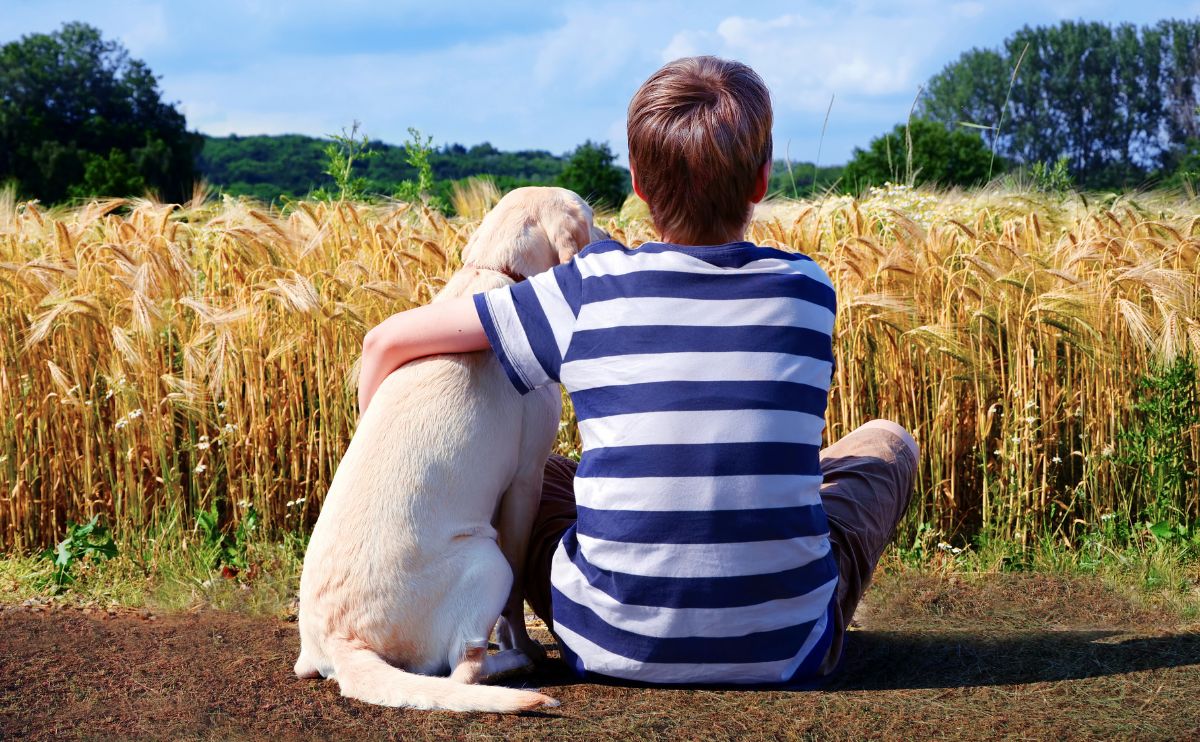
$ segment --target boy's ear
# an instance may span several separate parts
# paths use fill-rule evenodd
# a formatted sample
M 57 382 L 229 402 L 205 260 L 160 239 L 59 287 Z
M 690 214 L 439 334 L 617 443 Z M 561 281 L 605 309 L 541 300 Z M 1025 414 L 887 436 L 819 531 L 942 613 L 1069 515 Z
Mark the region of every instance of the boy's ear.
M 632 163 L 630 163 L 630 172 L 632 187 L 635 194 L 643 201 L 647 200 L 640 188 Z
M 752 203 L 759 203 L 764 199 L 768 189 L 770 177 L 772 169 L 772 163 L 769 158 L 759 170 L 755 183 L 755 188 L 751 199 Z

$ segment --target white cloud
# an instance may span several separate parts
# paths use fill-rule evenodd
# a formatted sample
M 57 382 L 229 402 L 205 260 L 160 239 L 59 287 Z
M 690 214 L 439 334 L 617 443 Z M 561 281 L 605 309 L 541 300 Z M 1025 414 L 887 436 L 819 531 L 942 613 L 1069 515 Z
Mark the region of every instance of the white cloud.
M 636 48 L 636 38 L 627 32 L 630 19 L 597 10 L 588 9 L 570 12 L 565 23 L 551 32 L 540 34 L 533 68 L 535 81 L 544 88 L 566 86 L 576 92 L 590 91 L 600 85 L 611 83 L 613 79 L 628 63 Z
M 806 15 L 789 14 L 763 19 L 735 16 L 723 19 L 712 32 L 704 29 L 677 33 L 664 50 L 663 58 L 674 58 L 683 54 L 710 53 L 743 61 L 756 69 L 768 83 L 778 106 L 809 112 L 823 112 L 832 94 L 846 97 L 892 95 L 914 89 L 918 82 L 914 73 L 920 57 L 920 41 L 911 34 L 897 33 L 896 22 L 830 11 L 817 11 Z
M 986 10 L 986 6 L 981 2 L 961 2 L 955 3 L 949 8 L 952 15 L 965 18 L 972 18 L 980 15 Z

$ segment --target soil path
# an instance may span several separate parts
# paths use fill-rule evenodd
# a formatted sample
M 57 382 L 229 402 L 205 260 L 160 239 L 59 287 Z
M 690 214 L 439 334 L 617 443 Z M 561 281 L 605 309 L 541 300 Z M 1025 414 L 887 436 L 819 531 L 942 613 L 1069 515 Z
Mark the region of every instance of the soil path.
M 498 737 L 507 739 L 892 738 L 1105 738 L 1200 739 L 1200 626 L 1144 606 L 1093 581 L 1044 576 L 995 575 L 974 580 L 909 575 L 881 577 L 860 612 L 840 678 L 819 691 L 658 689 L 577 683 L 556 661 L 525 681 L 563 701 L 552 713 L 515 716 L 418 712 L 375 707 L 340 698 L 336 683 L 298 680 L 289 672 L 298 646 L 294 622 L 209 611 L 170 615 L 11 606 L 0 607 L 0 739 L 386 739 Z

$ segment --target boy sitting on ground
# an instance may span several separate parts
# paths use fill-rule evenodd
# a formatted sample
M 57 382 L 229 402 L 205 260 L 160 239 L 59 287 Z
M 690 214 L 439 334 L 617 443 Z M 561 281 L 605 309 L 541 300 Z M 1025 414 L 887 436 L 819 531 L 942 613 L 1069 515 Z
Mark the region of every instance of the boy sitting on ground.
M 642 85 L 628 107 L 629 162 L 635 190 L 647 203 L 662 239 L 631 250 L 613 240 L 594 243 L 563 265 L 508 287 L 395 315 L 370 332 L 364 350 L 359 395 L 363 409 L 386 374 L 415 357 L 492 348 L 519 392 L 559 381 L 572 399 L 584 448 L 579 464 L 557 456 L 546 463 L 541 507 L 531 537 L 524 589 L 527 601 L 555 632 L 565 659 L 579 672 L 653 683 L 766 683 L 803 681 L 830 673 L 839 661 L 846 626 L 911 496 L 918 446 L 905 430 L 891 421 L 871 421 L 822 451 L 820 447 L 833 364 L 831 335 L 837 303 L 829 278 L 808 256 L 742 242 L 754 206 L 766 193 L 772 154 L 770 97 L 762 80 L 745 64 L 699 56 L 670 62 Z

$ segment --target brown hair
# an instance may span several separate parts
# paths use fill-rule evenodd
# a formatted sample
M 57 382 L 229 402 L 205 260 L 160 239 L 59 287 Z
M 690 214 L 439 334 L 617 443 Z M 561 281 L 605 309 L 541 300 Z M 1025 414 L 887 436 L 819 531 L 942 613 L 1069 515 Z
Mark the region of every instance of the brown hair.
M 726 241 L 744 227 L 750 215 L 757 174 L 772 152 L 772 111 L 769 93 L 763 80 L 745 64 L 709 56 L 680 58 L 659 69 L 641 86 L 629 104 L 628 117 L 629 160 L 639 189 L 646 197 L 655 224 L 662 233 L 689 244 L 714 244 Z

